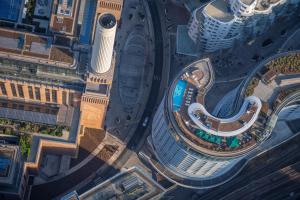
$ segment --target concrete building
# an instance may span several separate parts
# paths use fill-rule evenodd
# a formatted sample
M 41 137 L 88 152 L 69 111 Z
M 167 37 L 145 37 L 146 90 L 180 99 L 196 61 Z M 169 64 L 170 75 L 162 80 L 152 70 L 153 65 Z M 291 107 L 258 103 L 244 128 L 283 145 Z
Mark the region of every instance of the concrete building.
M 123 170 L 114 176 L 103 182 L 90 189 L 79 195 L 76 191 L 70 193 L 61 198 L 61 200 L 86 200 L 99 199 L 103 200 L 116 199 L 134 199 L 138 200 L 159 199 L 165 193 L 165 189 L 152 179 L 150 175 L 145 172 L 137 167 L 131 167 L 131 168 Z
M 204 59 L 190 64 L 177 75 L 167 92 L 156 112 L 152 125 L 152 132 L 150 142 L 154 155 L 150 160 L 155 169 L 168 179 L 182 186 L 192 188 L 208 188 L 217 186 L 229 180 L 242 168 L 247 160 L 256 156 L 258 151 L 262 151 L 268 144 L 266 140 L 274 145 L 274 143 L 279 142 L 277 136 L 271 134 L 278 118 L 283 117 L 287 117 L 290 119 L 300 118 L 298 112 L 300 106 L 295 104 L 291 107 L 285 102 L 295 102 L 298 96 L 294 98 L 287 96 L 288 92 L 278 92 L 277 87 L 288 91 L 288 87 L 296 83 L 290 79 L 297 80 L 298 84 L 300 80 L 295 78 L 295 74 L 288 75 L 282 74 L 276 74 L 269 79 L 271 70 L 265 67 L 275 62 L 266 59 L 266 63 L 262 63 L 257 72 L 262 76 L 261 80 L 256 77 L 258 83 L 252 92 L 249 92 L 248 85 L 251 81 L 252 77 L 240 88 L 241 94 L 236 94 L 236 97 L 231 97 L 230 101 L 235 101 L 239 105 L 234 114 L 226 118 L 210 114 L 205 108 L 205 96 L 212 86 L 214 82 L 214 75 L 209 59 Z M 278 55 L 274 60 L 282 58 L 284 60 L 290 57 L 298 58 L 298 54 L 293 52 L 289 54 Z M 299 87 L 292 89 L 299 96 Z M 267 97 L 264 89 L 269 88 Z M 248 95 L 243 95 L 246 90 Z M 274 83 L 280 83 L 278 86 Z
M 91 67 L 94 72 L 97 73 L 104 73 L 108 71 L 110 69 L 112 62 L 113 53 L 115 37 L 117 24 L 114 15 L 105 13 L 105 14 L 100 15 L 99 19 L 97 21 L 95 36 L 92 53 Z
M 215 0 L 205 5 L 200 7 L 193 12 L 188 26 L 188 34 L 195 44 L 200 52 L 211 52 L 232 47 L 236 42 L 257 36 L 265 32 L 274 22 L 278 18 L 290 15 L 292 10 L 298 6 L 299 0 L 280 0 L 274 1 L 252 0 L 232 0 L 228 1 L 222 0 Z

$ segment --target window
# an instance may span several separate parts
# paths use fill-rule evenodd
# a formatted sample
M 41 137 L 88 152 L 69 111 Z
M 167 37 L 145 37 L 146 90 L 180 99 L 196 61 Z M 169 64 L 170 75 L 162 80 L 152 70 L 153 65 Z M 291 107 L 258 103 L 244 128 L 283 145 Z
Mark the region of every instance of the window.
M 4 82 L 0 82 L 0 87 L 3 95 L 7 95 L 7 93 Z
M 18 93 L 19 93 L 19 97 L 24 98 L 24 94 L 22 85 L 17 85 Z
M 56 103 L 57 103 L 57 91 L 56 90 L 52 90 L 52 101 Z
M 28 90 L 29 96 L 30 99 L 34 99 L 33 90 L 32 86 L 28 86 Z
M 50 90 L 49 89 L 45 89 L 46 101 L 50 102 Z
M 16 88 L 14 83 L 10 83 L 12 93 L 14 97 L 18 97 L 17 96 Z
M 63 91 L 62 94 L 62 103 L 65 105 L 67 105 L 67 95 L 66 91 Z
M 35 96 L 37 100 L 41 100 L 40 92 L 40 88 L 39 87 L 35 87 Z

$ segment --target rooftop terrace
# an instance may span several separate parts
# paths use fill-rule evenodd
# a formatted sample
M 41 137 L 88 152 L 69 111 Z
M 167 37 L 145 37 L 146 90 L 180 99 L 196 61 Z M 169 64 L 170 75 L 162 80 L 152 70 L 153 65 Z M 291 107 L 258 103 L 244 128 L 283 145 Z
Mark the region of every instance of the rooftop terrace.
M 265 132 L 266 127 L 271 115 L 285 100 L 290 95 L 299 92 L 300 78 L 300 53 L 298 51 L 279 54 L 267 59 L 259 65 L 252 75 L 247 79 L 241 87 L 238 95 L 231 100 L 237 101 L 237 107 L 236 114 L 228 118 L 220 118 L 209 113 L 205 108 L 205 95 L 210 89 L 214 82 L 214 75 L 209 60 L 204 59 L 193 63 L 182 70 L 172 84 L 167 97 L 167 112 L 179 138 L 196 150 L 210 155 L 219 156 L 232 156 L 244 153 L 257 146 L 258 143 L 268 136 Z
M 172 84 L 169 92 L 168 103 L 168 107 L 170 114 L 171 120 L 180 129 L 179 134 L 183 140 L 201 152 L 206 152 L 207 154 L 230 155 L 243 152 L 255 146 L 257 138 L 253 128 L 260 112 L 262 105 L 260 101 L 257 97 L 249 97 L 245 99 L 243 104 L 237 114 L 229 118 L 219 118 L 210 114 L 205 108 L 205 95 L 210 89 L 214 82 L 214 76 L 209 60 L 201 60 L 191 64 L 182 71 Z
M 234 19 L 234 15 L 231 13 L 229 3 L 223 0 L 216 0 L 210 3 L 205 6 L 204 11 L 210 16 L 216 19 L 224 22 L 228 22 Z
M 51 18 L 50 26 L 51 30 L 59 33 L 66 33 L 72 35 L 73 35 L 75 24 L 76 11 L 77 9 L 78 1 L 72 0 L 55 0 L 58 1 L 57 6 L 55 2 L 53 8 L 53 10 L 54 10 L 52 15 Z
M 70 68 L 74 67 L 76 60 L 74 54 L 70 48 L 56 45 L 53 42 L 53 38 L 51 37 L 22 32 L 17 32 L 17 31 L 0 28 L 0 57 L 20 57 L 24 60 L 27 60 L 31 62 L 37 63 L 54 65 L 56 66 Z
M 258 11 L 264 11 L 268 10 L 268 9 L 281 1 L 282 0 L 258 0 L 258 1 L 255 8 Z
M 95 187 L 79 196 L 79 200 L 88 200 L 99 199 L 103 200 L 116 199 L 138 199 L 143 200 L 150 199 L 162 193 L 164 190 L 163 188 L 150 178 L 141 170 L 135 167 L 119 173 L 113 177 L 102 183 L 96 186 Z

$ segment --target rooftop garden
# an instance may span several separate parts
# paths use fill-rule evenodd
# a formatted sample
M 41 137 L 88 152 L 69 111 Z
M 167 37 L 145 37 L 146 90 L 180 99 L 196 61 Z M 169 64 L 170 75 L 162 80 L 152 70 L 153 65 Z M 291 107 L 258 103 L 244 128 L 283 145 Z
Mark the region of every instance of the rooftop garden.
M 22 135 L 20 138 L 19 143 L 20 149 L 21 147 L 21 152 L 24 158 L 28 158 L 30 154 L 31 141 L 32 137 L 29 135 Z
M 268 63 L 261 69 L 259 73 L 266 74 L 270 71 L 274 71 L 276 75 L 277 74 L 293 74 L 300 73 L 300 53 L 297 53 L 289 55 L 280 57 L 273 60 Z M 245 92 L 246 96 L 251 96 L 253 93 L 255 88 L 258 84 L 260 79 L 256 76 L 254 76 L 250 81 L 247 87 Z
M 249 82 L 245 92 L 246 96 L 250 96 L 254 93 L 254 89 L 255 89 L 259 82 L 259 79 L 257 77 L 253 77 L 250 82 Z
M 214 144 L 221 145 L 223 143 L 222 138 L 223 137 L 213 135 L 205 132 L 206 131 L 201 130 L 197 130 L 195 133 L 197 136 L 206 141 Z M 233 149 L 239 147 L 240 147 L 240 143 L 238 138 L 236 137 L 227 137 L 225 138 L 226 142 L 226 146 L 231 149 Z
M 298 54 L 293 54 L 277 58 L 271 61 L 267 64 L 266 65 L 267 69 L 276 71 L 278 73 L 287 74 L 300 73 L 300 53 L 296 53 Z
M 7 119 L 0 118 L 0 133 L 10 135 L 16 135 L 18 131 L 19 132 L 24 133 L 37 133 L 54 136 L 60 137 L 63 135 L 63 131 L 69 131 L 69 128 L 64 126 L 54 125 L 37 124 L 29 122 L 24 122 L 15 120 Z

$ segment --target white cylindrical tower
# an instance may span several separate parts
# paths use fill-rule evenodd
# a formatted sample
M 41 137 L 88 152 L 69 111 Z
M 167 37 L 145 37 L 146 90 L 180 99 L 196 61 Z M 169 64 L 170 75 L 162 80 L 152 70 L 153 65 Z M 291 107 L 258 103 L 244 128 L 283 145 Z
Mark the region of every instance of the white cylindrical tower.
M 115 39 L 116 27 L 116 20 L 115 16 L 109 13 L 105 13 L 101 15 L 100 16 L 97 22 L 96 29 L 95 37 L 92 52 L 91 67 L 95 73 L 103 73 L 107 72 L 110 68 L 113 54 L 114 43 Z

